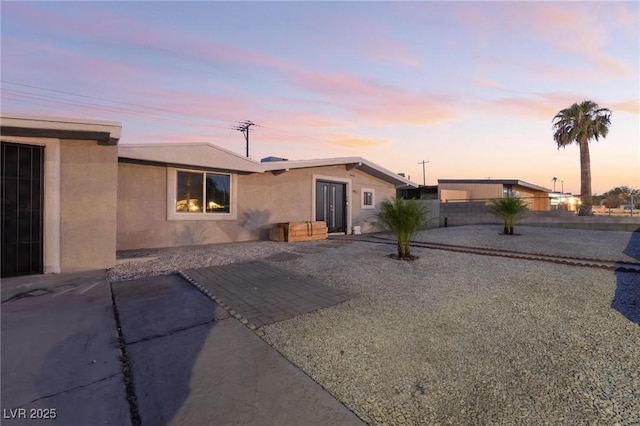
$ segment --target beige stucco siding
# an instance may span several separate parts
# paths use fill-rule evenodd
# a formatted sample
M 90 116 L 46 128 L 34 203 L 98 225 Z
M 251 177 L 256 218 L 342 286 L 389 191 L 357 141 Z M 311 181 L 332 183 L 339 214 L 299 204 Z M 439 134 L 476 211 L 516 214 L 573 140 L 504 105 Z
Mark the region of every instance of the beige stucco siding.
M 115 265 L 115 255 L 116 239 L 115 235 L 117 192 L 117 146 L 100 146 L 95 141 L 61 140 L 60 145 L 60 261 L 62 271 L 84 270 L 111 267 Z
M 466 191 L 468 195 L 468 200 L 477 200 L 499 198 L 503 196 L 503 184 L 479 184 L 457 183 L 439 183 L 439 191 L 448 190 Z
M 459 201 L 485 201 L 504 196 L 503 190 L 504 186 L 503 183 L 439 183 L 439 197 L 441 201 L 446 202 L 456 201 L 457 196 Z M 529 208 L 533 211 L 544 211 L 549 210 L 549 196 L 547 192 L 536 190 L 526 186 L 516 185 L 511 186 L 512 191 L 517 192 L 519 196 L 527 201 Z M 463 191 L 467 193 L 463 197 Z
M 548 193 L 527 188 L 525 187 L 517 186 L 513 189 L 519 192 L 519 196 L 527 201 L 530 210 L 535 211 L 545 211 L 549 210 L 550 202 Z
M 395 195 L 395 187 L 391 184 L 356 169 L 348 170 L 344 165 L 296 169 L 278 174 L 270 173 L 233 174 L 232 179 L 236 179 L 235 203 L 236 219 L 220 220 L 167 220 L 167 191 L 169 171 L 163 165 L 137 164 L 121 161 L 118 165 L 117 242 L 117 250 L 164 247 L 267 239 L 269 229 L 277 223 L 281 222 L 314 220 L 313 198 L 314 178 L 331 178 L 347 183 L 347 188 L 350 213 L 348 219 L 349 231 L 353 225 L 367 226 L 373 219 L 376 209 L 361 209 L 361 188 L 374 189 L 376 204 Z

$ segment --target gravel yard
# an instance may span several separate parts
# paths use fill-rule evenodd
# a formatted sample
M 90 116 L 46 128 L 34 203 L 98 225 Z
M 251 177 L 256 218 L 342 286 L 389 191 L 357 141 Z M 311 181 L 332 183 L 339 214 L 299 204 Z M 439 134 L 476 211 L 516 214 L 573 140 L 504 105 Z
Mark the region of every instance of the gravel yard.
M 154 261 L 122 264 L 109 272 L 112 280 L 267 257 L 280 252 L 305 253 L 292 260 L 277 262 L 277 266 L 310 275 L 324 283 L 350 292 L 354 296 L 348 302 L 265 327 L 265 339 L 370 424 L 640 424 L 640 326 L 610 307 L 619 283 L 640 287 L 640 274 L 618 273 L 598 269 L 425 249 L 411 250 L 421 258 L 412 262 L 395 261 L 386 256 L 395 250 L 395 246 L 357 242 L 342 244 L 319 241 L 293 244 L 263 242 L 132 253 L 128 256 L 156 256 Z M 514 237 L 500 236 L 500 226 L 471 226 L 434 229 L 420 233 L 415 240 L 632 261 L 640 259 L 640 244 L 633 233 L 556 229 L 519 226 Z
M 267 327 L 265 339 L 371 424 L 640 424 L 640 327 L 610 307 L 618 280 L 632 278 L 640 287 L 640 274 L 617 274 L 596 269 L 421 249 L 415 251 L 421 258 L 414 262 L 399 262 L 386 257 L 395 247 L 355 243 L 318 255 L 311 254 L 282 265 L 358 295 L 347 303 Z M 519 250 L 543 251 L 554 245 L 545 238 L 557 239 L 573 255 L 581 254 L 620 259 L 632 234 L 520 227 L 521 236 L 492 238 L 501 230 L 491 226 L 439 229 L 422 233 L 417 239 L 454 244 L 511 244 Z M 598 242 L 603 251 L 593 250 L 583 242 Z
M 292 243 L 276 243 L 268 241 L 257 241 L 259 242 L 234 243 L 159 249 L 146 249 L 118 252 L 118 265 L 108 271 L 108 277 L 110 281 L 118 281 L 129 280 L 146 276 L 168 274 L 181 270 L 234 263 L 264 258 L 274 254 L 285 252 L 291 252 L 302 247 Z

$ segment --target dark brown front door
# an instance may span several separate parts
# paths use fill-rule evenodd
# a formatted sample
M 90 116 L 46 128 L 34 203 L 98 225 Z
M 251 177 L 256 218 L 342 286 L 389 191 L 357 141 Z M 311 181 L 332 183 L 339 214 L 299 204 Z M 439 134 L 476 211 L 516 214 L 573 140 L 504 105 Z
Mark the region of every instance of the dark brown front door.
M 43 172 L 44 148 L 40 146 L 18 144 L 2 142 L 0 152 L 1 180 L 1 272 L 1 277 L 8 277 L 43 273 Z

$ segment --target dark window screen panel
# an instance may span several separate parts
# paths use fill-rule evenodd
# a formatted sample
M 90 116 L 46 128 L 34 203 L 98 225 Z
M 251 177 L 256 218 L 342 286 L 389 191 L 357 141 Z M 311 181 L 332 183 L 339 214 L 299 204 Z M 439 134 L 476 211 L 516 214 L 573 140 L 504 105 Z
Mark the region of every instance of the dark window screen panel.
M 43 174 L 44 148 L 39 146 L 23 145 L 3 142 L 0 149 L 1 155 L 0 163 L 2 167 L 1 182 L 1 218 L 2 236 L 1 273 L 2 277 L 43 273 L 43 235 L 42 231 L 43 223 Z
M 364 205 L 367 206 L 372 206 L 373 204 L 373 196 L 372 192 L 364 192 Z

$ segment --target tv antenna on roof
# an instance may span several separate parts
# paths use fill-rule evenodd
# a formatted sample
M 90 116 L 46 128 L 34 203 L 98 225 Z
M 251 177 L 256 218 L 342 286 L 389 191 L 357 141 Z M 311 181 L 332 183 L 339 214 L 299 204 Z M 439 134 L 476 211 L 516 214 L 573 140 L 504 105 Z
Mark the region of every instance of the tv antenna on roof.
M 249 158 L 249 136 L 250 128 L 251 126 L 255 126 L 256 124 L 249 120 L 245 120 L 245 121 L 234 127 L 232 128 L 235 130 L 241 131 L 243 134 L 245 138 L 246 144 L 246 157 Z

